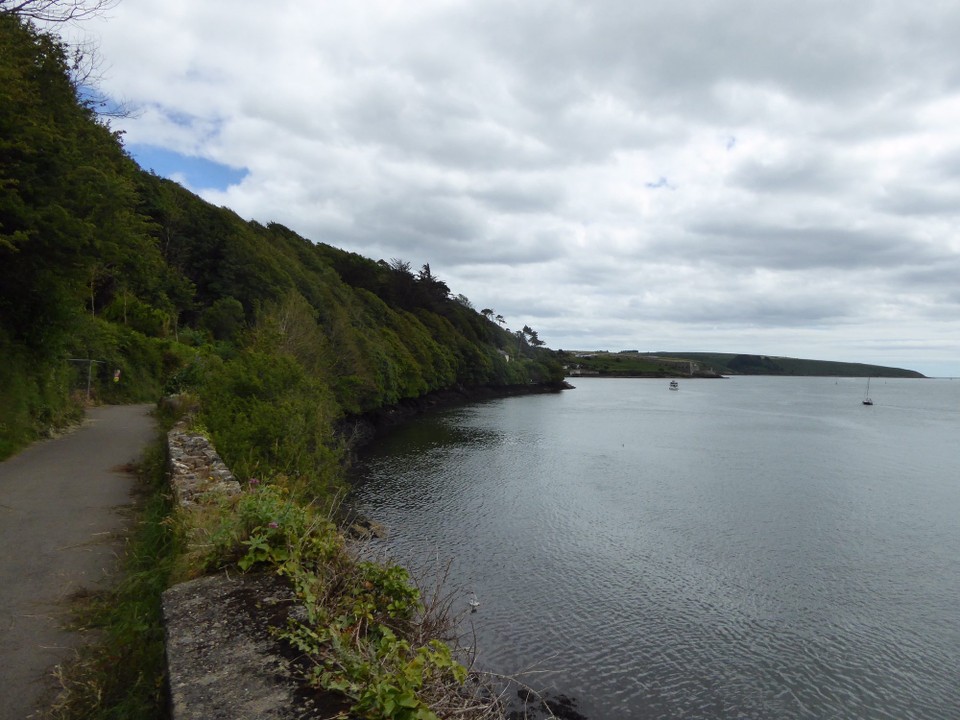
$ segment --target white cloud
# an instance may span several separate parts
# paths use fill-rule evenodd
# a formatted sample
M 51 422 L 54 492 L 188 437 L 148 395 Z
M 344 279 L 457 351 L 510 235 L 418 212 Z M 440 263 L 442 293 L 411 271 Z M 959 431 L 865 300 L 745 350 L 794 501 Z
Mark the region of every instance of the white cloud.
M 124 0 L 106 20 L 89 25 L 110 68 L 103 90 L 144 108 L 139 119 L 118 123 L 132 140 L 250 170 L 240 183 L 204 196 L 255 220 L 281 222 L 308 237 L 377 258 L 399 257 L 430 266 L 454 290 L 506 316 L 511 326 L 532 325 L 550 346 L 743 351 L 902 365 L 960 375 L 960 297 L 955 289 L 960 259 L 960 53 L 960 4 L 938 1 L 911 8 L 894 0 L 636 3 L 631 0 L 568 1 L 440 0 L 405 3 L 371 0 L 340 4 Z

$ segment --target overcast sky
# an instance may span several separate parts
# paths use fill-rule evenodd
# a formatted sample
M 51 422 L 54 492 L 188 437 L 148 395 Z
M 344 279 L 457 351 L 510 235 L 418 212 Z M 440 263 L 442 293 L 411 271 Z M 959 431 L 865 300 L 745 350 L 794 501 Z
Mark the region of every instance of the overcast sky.
M 423 263 L 479 309 L 490 307 L 516 329 L 528 323 L 551 348 L 747 352 L 909 367 L 934 376 L 960 373 L 960 2 L 883 0 L 593 0 L 376 1 L 123 0 L 108 16 L 80 28 L 100 44 L 104 92 L 137 108 L 137 117 L 115 122 L 138 161 L 251 220 L 282 222 L 302 235 L 371 257 Z

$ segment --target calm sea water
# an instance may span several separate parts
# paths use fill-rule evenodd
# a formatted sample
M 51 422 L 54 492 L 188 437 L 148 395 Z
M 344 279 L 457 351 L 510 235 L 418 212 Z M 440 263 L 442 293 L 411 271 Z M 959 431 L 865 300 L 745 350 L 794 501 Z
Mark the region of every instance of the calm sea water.
M 490 401 L 421 418 L 378 442 L 356 478 L 356 503 L 391 531 L 385 543 L 392 557 L 414 566 L 450 561 L 452 582 L 480 599 L 479 612 L 470 614 L 481 666 L 506 674 L 534 670 L 527 683 L 577 696 L 580 711 L 593 720 L 632 718 L 960 718 L 960 380 L 872 380 L 873 407 L 861 405 L 865 382 L 849 378 L 742 378 L 681 381 L 680 392 L 669 392 L 666 380 L 576 378 L 577 389 L 559 394 Z

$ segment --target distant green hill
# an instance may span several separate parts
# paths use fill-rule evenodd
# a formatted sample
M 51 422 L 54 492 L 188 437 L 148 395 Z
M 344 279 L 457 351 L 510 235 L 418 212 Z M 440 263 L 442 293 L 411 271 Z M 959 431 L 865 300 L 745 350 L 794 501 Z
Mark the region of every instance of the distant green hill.
M 698 363 L 704 368 L 712 368 L 722 374 L 761 375 L 825 376 L 857 377 L 922 378 L 922 374 L 913 370 L 858 363 L 851 363 L 748 354 L 720 353 L 675 353 L 665 352 L 651 354 L 658 357 L 666 357 L 687 359 Z
M 911 370 L 858 363 L 846 363 L 760 355 L 725 353 L 693 353 L 671 352 L 641 353 L 637 351 L 610 352 L 606 351 L 567 351 L 561 356 L 569 375 L 594 375 L 614 377 L 716 377 L 727 375 L 833 376 L 854 377 L 899 377 L 922 378 L 922 374 Z
M 612 377 L 677 377 L 681 376 L 718 377 L 722 374 L 713 369 L 688 360 L 675 357 L 663 357 L 635 352 L 623 352 L 615 353 L 604 351 L 587 352 L 577 351 L 568 351 L 561 354 L 561 359 L 569 376 L 597 375 Z

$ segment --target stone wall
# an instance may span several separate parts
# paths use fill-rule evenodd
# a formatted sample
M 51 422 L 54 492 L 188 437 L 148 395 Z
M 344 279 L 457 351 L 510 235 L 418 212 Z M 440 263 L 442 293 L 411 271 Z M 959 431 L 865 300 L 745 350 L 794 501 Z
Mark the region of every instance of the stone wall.
M 163 592 L 162 603 L 171 720 L 317 720 L 331 716 L 321 710 L 292 674 L 291 661 L 284 657 L 274 633 L 286 627 L 288 617 L 299 608 L 289 587 L 275 575 L 239 574 L 227 571 L 175 585 Z M 214 500 L 218 494 L 234 495 L 241 492 L 240 485 L 207 438 L 189 431 L 189 418 L 176 424 L 167 434 L 170 484 L 181 513 Z
M 188 431 L 188 420 L 181 420 L 168 432 L 169 464 L 170 483 L 176 502 L 182 507 L 188 507 L 203 502 L 203 498 L 215 494 L 235 495 L 241 491 L 239 483 L 224 463 L 210 441 L 201 435 Z

